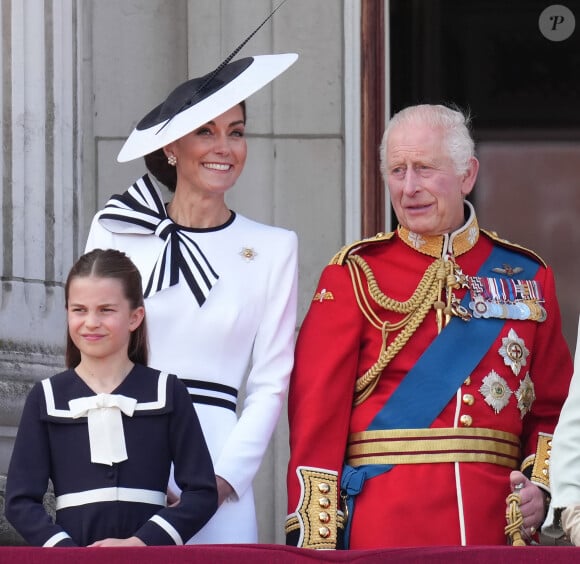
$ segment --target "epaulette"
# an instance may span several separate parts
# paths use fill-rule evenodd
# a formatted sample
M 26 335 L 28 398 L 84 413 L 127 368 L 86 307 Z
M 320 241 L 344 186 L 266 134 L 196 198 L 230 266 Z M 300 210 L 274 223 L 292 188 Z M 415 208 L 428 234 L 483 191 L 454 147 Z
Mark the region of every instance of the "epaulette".
M 479 229 L 482 233 L 498 244 L 505 247 L 522 253 L 535 260 L 543 266 L 547 267 L 546 263 L 538 254 L 533 251 L 529 249 L 499 237 L 496 232 L 490 231 L 483 229 Z
M 375 236 L 363 239 L 345 246 L 337 253 L 333 257 L 329 263 L 329 265 L 344 265 L 350 253 L 362 247 L 389 240 L 394 236 L 395 232 L 384 233 L 380 232 L 375 235 Z

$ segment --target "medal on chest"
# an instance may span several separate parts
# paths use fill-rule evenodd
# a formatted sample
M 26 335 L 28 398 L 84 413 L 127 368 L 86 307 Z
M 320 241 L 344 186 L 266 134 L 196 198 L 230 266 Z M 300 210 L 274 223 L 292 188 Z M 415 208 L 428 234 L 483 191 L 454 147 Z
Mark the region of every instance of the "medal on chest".
M 546 320 L 547 314 L 543 305 L 544 299 L 539 283 L 534 280 L 517 280 L 509 278 L 469 276 L 468 285 L 471 299 L 468 305 L 474 318 L 493 318 L 523 320 L 531 320 L 541 322 Z

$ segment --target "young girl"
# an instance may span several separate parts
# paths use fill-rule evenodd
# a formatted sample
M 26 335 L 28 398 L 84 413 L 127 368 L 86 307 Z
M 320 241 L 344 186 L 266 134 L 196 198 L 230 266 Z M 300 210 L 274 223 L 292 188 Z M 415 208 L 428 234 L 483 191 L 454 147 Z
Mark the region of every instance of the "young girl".
M 66 355 L 68 370 L 36 384 L 29 394 L 23 412 L 9 468 L 6 489 L 6 517 L 29 544 L 42 546 L 130 546 L 182 544 L 205 524 L 217 508 L 216 482 L 212 464 L 198 420 L 185 387 L 176 377 L 147 367 L 147 336 L 140 274 L 128 257 L 119 251 L 96 249 L 80 258 L 69 274 L 65 288 L 68 328 Z M 179 486 L 183 490 L 178 504 L 166 508 L 166 489 L 172 461 Z M 49 478 L 53 483 L 56 502 L 56 523 L 49 517 L 42 504 Z

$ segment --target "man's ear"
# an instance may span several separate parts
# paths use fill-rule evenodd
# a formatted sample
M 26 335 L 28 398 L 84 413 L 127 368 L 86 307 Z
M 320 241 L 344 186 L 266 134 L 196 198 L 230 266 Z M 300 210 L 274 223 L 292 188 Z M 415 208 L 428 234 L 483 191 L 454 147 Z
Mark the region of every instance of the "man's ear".
M 479 160 L 475 157 L 471 157 L 469 161 L 467 170 L 462 177 L 462 193 L 465 197 L 471 192 L 475 184 L 477 178 L 479 167 Z

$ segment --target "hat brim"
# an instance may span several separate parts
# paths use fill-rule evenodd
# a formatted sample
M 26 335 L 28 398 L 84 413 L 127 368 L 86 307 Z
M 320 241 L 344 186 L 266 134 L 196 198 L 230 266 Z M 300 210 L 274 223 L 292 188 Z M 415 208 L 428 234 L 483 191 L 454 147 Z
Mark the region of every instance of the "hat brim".
M 146 155 L 161 148 L 191 132 L 238 104 L 266 85 L 292 65 L 297 60 L 298 55 L 294 53 L 252 56 L 252 62 L 244 71 L 211 95 L 192 106 L 177 114 L 171 119 L 142 130 L 135 128 L 127 139 L 117 157 L 117 162 L 126 162 Z

